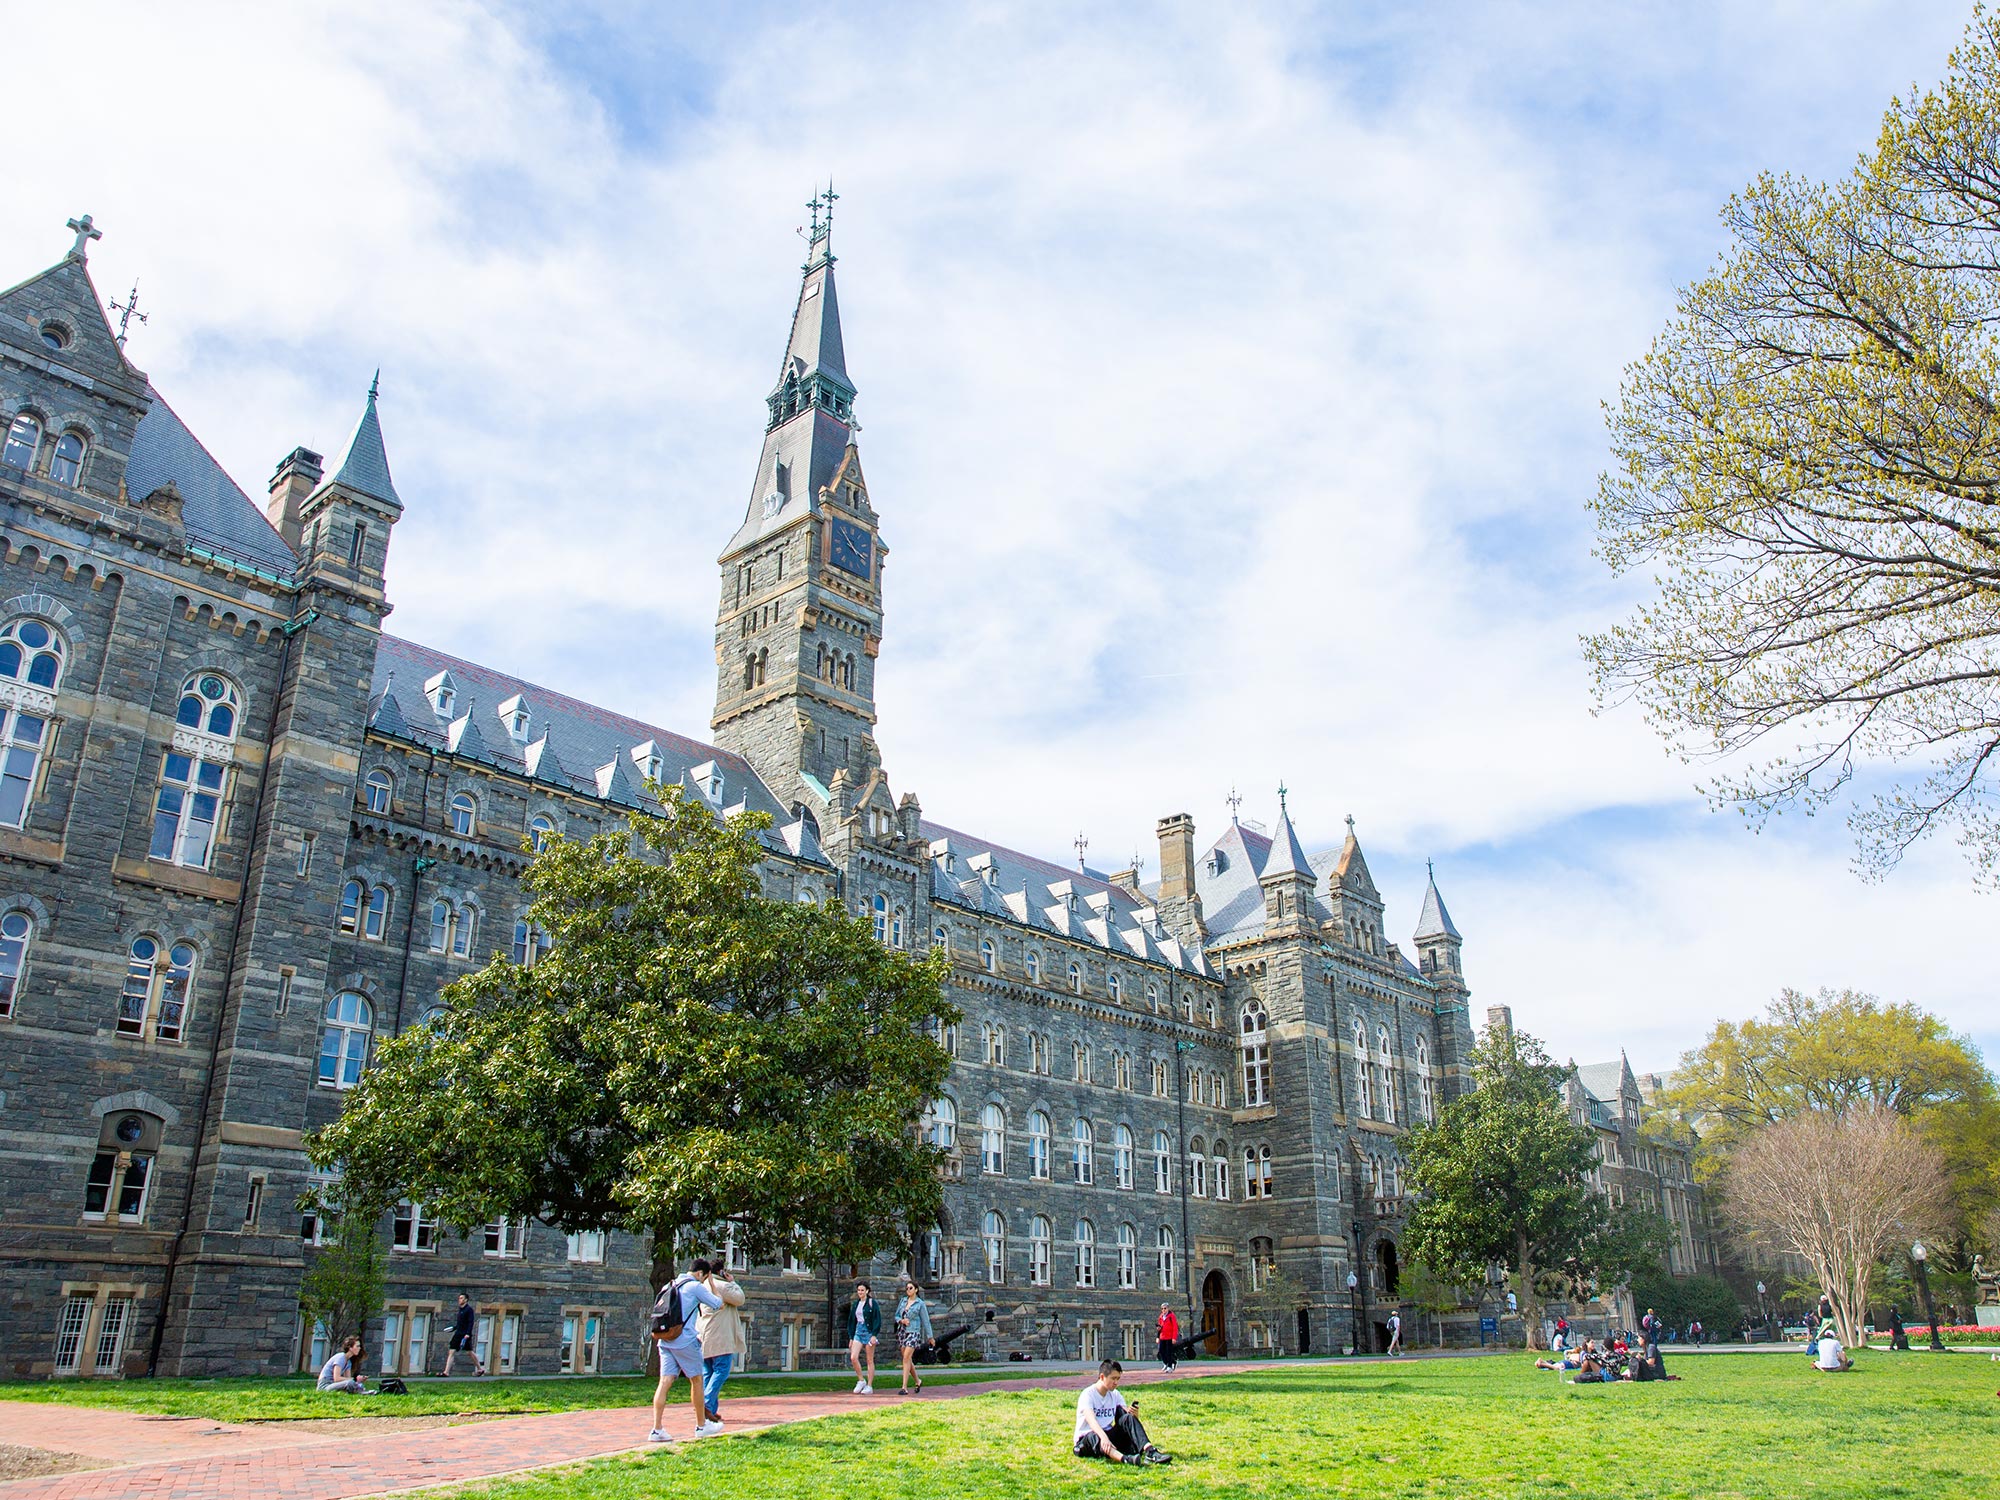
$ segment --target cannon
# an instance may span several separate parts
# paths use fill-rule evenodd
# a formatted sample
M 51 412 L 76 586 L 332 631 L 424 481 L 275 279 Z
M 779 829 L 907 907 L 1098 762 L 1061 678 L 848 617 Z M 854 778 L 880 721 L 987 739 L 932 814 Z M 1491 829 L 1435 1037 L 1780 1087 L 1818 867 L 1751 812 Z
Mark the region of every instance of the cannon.
M 932 1343 L 927 1347 L 920 1347 L 915 1351 L 914 1362 L 920 1365 L 945 1365 L 951 1363 L 951 1342 L 970 1332 L 974 1325 L 970 1322 L 966 1322 L 937 1334 Z
M 1191 1356 L 1196 1352 L 1196 1347 L 1222 1331 L 1219 1327 L 1206 1327 L 1194 1333 L 1181 1336 L 1175 1342 L 1174 1346 L 1177 1356 Z

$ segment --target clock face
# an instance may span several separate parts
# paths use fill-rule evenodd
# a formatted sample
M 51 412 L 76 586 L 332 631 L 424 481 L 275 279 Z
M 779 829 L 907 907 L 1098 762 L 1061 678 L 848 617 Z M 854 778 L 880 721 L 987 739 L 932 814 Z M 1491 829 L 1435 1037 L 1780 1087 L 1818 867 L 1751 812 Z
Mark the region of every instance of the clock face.
M 872 536 L 865 528 L 836 518 L 830 525 L 829 561 L 834 566 L 864 579 L 871 577 Z

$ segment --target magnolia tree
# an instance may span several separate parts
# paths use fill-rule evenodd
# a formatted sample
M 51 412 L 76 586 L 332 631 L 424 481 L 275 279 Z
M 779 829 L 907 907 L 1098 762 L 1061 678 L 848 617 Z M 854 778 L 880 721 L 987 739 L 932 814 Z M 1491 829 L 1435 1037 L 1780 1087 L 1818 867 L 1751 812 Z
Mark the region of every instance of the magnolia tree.
M 1871 1279 L 1878 1261 L 1933 1229 L 1949 1212 L 1949 1184 L 1938 1153 L 1904 1118 L 1876 1104 L 1803 1112 L 1762 1127 L 1734 1151 L 1723 1178 L 1723 1212 L 1753 1241 L 1806 1260 L 1832 1304 L 1843 1341 L 1852 1346 L 1861 1341 Z
M 940 1150 L 921 1139 L 922 1112 L 944 1081 L 949 1059 L 930 1033 L 958 1014 L 942 997 L 943 955 L 914 960 L 881 944 L 844 908 L 766 898 L 759 882 L 761 813 L 721 821 L 668 786 L 661 811 L 581 842 L 552 841 L 527 871 L 531 923 L 550 940 L 526 966 L 496 954 L 487 967 L 447 988 L 441 1015 L 382 1043 L 339 1118 L 309 1141 L 313 1161 L 340 1174 L 348 1202 L 387 1202 L 408 1194 L 461 1232 L 502 1217 L 535 1218 L 567 1232 L 616 1228 L 651 1238 L 658 1282 L 678 1240 L 728 1234 L 740 1252 L 765 1263 L 789 1252 L 857 1262 L 934 1227 L 941 1211 Z

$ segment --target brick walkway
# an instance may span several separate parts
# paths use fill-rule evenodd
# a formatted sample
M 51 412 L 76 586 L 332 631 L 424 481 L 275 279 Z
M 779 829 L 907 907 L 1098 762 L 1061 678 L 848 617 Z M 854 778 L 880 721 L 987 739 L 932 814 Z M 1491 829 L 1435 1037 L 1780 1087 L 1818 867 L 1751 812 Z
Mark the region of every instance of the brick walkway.
M 590 1459 L 647 1447 L 648 1408 L 616 1408 L 493 1419 L 424 1431 L 371 1435 L 363 1448 L 347 1433 L 287 1431 L 289 1424 L 232 1424 L 50 1404 L 0 1401 L 0 1441 L 120 1460 L 116 1467 L 0 1484 L 0 1500 L 352 1500 Z M 753 1433 L 791 1422 L 906 1403 L 893 1391 L 864 1398 L 842 1392 L 752 1397 L 753 1381 L 742 1381 L 724 1402 L 729 1434 Z M 1069 1370 L 1037 1378 L 932 1387 L 920 1400 L 953 1399 L 991 1392 L 1080 1388 L 1082 1373 Z M 1200 1362 L 1171 1377 L 1157 1371 L 1133 1371 L 1126 1384 L 1271 1370 L 1269 1363 Z M 670 1428 L 685 1448 L 690 1414 L 684 1398 L 669 1407 Z

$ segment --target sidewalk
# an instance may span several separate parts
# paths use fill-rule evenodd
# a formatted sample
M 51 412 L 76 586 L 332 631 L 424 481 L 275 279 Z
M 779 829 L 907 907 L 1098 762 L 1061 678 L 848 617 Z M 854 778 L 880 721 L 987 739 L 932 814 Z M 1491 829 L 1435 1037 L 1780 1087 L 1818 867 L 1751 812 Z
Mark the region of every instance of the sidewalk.
M 291 1423 L 235 1424 L 39 1403 L 0 1402 L 0 1441 L 117 1460 L 116 1467 L 0 1483 L 0 1500 L 351 1500 L 490 1477 L 653 1447 L 645 1441 L 651 1412 L 643 1406 L 488 1419 L 416 1432 L 371 1435 L 363 1446 L 352 1432 L 290 1430 Z M 1084 1369 L 1074 1366 L 1029 1378 L 933 1387 L 921 1397 L 835 1393 L 739 1397 L 724 1401 L 729 1434 L 753 1433 L 791 1422 L 884 1407 L 1009 1391 L 1076 1390 Z M 1137 1369 L 1124 1377 L 1128 1385 L 1356 1362 L 1355 1360 L 1192 1362 L 1173 1374 Z M 680 1447 L 687 1447 L 688 1406 L 682 1399 L 670 1405 L 668 1421 Z M 1409 1357 L 1441 1357 L 1434 1351 Z

